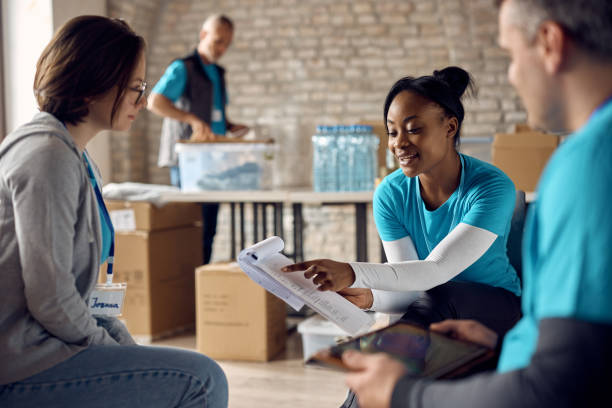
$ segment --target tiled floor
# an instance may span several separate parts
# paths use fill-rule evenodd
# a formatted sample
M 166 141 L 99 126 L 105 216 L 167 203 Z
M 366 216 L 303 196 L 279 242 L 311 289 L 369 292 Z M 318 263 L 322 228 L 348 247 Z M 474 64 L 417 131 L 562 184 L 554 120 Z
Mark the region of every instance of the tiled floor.
M 304 366 L 302 358 L 302 343 L 300 334 L 295 330 L 288 334 L 287 349 L 270 362 L 261 363 L 230 361 L 218 361 L 228 377 L 229 387 L 229 408 L 251 408 L 284 407 L 298 408 L 327 407 L 339 407 L 346 396 L 347 389 L 344 383 L 344 374 L 340 372 L 318 367 Z M 177 347 L 195 350 L 195 333 L 188 333 L 177 337 L 156 341 L 152 344 L 159 345 Z

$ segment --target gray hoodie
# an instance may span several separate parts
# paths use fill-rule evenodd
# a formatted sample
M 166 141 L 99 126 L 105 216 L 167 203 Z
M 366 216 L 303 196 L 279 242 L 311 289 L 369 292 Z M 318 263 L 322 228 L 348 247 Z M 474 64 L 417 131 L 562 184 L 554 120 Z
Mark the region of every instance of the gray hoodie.
M 29 122 L 8 135 L 0 145 L 0 385 L 24 379 L 60 363 L 91 345 L 103 345 L 134 344 L 124 326 L 115 319 L 95 318 L 90 313 L 86 302 L 97 281 L 101 248 L 101 230 L 97 204 L 84 161 L 71 136 L 61 122 L 48 113 L 39 113 Z

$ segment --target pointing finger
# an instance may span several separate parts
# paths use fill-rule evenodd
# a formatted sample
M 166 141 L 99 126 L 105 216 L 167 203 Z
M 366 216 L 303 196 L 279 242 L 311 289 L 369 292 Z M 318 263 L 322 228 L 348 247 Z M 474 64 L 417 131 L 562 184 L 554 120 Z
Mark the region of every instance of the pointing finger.
M 317 265 L 312 265 L 305 271 L 304 276 L 307 279 L 309 279 L 316 275 L 318 273 L 319 273 Z
M 289 272 L 302 271 L 306 270 L 313 264 L 312 261 L 305 261 L 307 262 L 303 262 L 292 264 L 293 265 L 288 265 L 282 268 L 281 269 L 282 272 Z

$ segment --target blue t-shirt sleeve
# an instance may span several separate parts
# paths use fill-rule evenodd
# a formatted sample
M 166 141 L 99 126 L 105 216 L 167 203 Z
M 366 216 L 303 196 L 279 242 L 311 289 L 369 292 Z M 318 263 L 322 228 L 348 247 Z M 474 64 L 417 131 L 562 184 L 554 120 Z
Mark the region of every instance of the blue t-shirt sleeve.
M 609 153 L 612 149 L 601 146 L 591 146 L 589 154 L 580 154 L 580 150 L 588 148 L 575 143 L 571 146 L 565 146 L 561 154 L 557 155 L 546 170 L 538 196 L 533 234 L 537 237 L 537 261 L 534 265 L 535 285 L 540 289 L 535 299 L 535 313 L 539 318 L 556 317 L 570 317 L 604 323 L 612 323 L 612 250 L 612 212 L 609 207 L 612 199 L 612 192 L 608 175 L 612 174 Z
M 473 182 L 469 197 L 470 208 L 461 219 L 463 223 L 487 230 L 499 236 L 505 235 L 507 231 L 514 209 L 516 198 L 516 193 L 513 182 L 504 174 L 499 171 L 480 174 Z
M 185 65 L 182 60 L 176 60 L 167 67 L 165 72 L 152 90 L 152 92 L 164 95 L 167 98 L 174 102 L 183 94 L 187 80 L 187 73 Z
M 401 221 L 401 211 L 398 207 L 397 191 L 394 191 L 388 179 L 384 179 L 380 184 L 375 191 L 373 199 L 373 211 L 375 223 L 380 237 L 382 241 L 394 241 L 410 235 Z

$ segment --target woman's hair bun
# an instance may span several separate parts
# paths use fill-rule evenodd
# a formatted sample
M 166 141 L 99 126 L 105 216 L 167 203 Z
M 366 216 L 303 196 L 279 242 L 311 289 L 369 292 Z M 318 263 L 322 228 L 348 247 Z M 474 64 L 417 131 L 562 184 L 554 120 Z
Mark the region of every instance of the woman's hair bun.
M 473 82 L 469 73 L 460 67 L 450 66 L 438 71 L 439 70 L 434 71 L 433 77 L 446 83 L 460 99 L 468 87 L 473 91 Z

